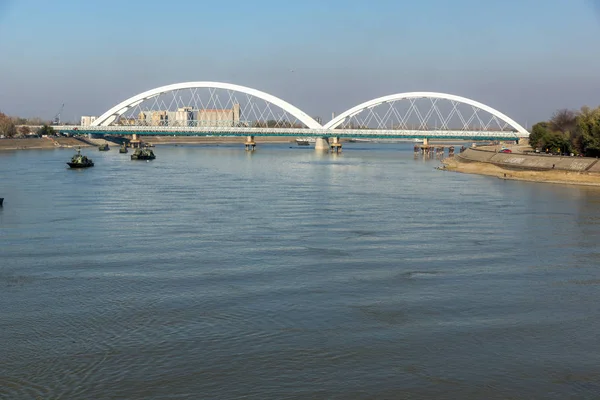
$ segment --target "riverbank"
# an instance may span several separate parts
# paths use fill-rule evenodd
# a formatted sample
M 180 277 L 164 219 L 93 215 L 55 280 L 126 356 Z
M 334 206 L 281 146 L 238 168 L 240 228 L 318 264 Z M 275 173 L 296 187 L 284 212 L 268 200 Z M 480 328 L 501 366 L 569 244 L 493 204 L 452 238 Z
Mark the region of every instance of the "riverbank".
M 93 144 L 75 137 L 44 137 L 42 138 L 20 138 L 0 139 L 0 150 L 16 150 L 39 149 L 68 148 L 79 147 L 89 147 Z M 234 144 L 238 143 L 242 146 L 246 139 L 245 137 L 221 137 L 169 136 L 148 136 L 142 138 L 142 142 L 154 145 L 195 144 L 215 145 L 222 144 Z M 256 137 L 254 142 L 259 143 L 295 143 L 295 138 L 285 137 Z
M 246 137 L 241 136 L 231 137 L 216 137 L 194 136 L 144 136 L 140 139 L 145 143 L 156 145 L 177 144 L 204 144 L 208 145 L 221 144 L 233 144 L 238 143 L 242 145 L 246 142 Z M 257 137 L 253 140 L 258 144 L 263 143 L 295 143 L 296 138 L 284 137 Z
M 498 153 L 494 150 L 469 149 L 453 157 L 442 160 L 444 170 L 457 172 L 493 176 L 502 179 L 518 180 L 535 182 L 593 186 L 600 186 L 600 163 L 594 158 L 553 156 L 516 153 Z
M 5 150 L 41 149 L 67 148 L 80 147 L 88 147 L 91 145 L 87 143 L 72 137 L 52 137 L 54 138 L 46 137 L 47 138 L 20 138 L 19 139 L 11 138 L 0 139 L 0 151 Z

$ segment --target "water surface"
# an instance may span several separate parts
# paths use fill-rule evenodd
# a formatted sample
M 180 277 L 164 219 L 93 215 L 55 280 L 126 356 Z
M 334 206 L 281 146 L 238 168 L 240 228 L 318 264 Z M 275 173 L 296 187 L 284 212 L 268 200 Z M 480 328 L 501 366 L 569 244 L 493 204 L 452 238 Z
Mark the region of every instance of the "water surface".
M 73 150 L 0 152 L 0 196 L 6 199 L 0 213 L 0 398 L 164 399 L 199 398 L 207 399 L 404 398 L 421 399 L 600 398 L 599 308 L 600 258 L 597 242 L 600 229 L 600 190 L 512 181 L 435 170 L 438 162 L 413 158 L 411 144 L 346 144 L 342 155 L 322 154 L 290 144 L 260 144 L 256 153 L 245 152 L 240 145 L 156 147 L 157 160 L 135 163 L 115 149 L 105 153 L 85 150 L 97 165 L 88 170 L 69 170 L 65 164 Z

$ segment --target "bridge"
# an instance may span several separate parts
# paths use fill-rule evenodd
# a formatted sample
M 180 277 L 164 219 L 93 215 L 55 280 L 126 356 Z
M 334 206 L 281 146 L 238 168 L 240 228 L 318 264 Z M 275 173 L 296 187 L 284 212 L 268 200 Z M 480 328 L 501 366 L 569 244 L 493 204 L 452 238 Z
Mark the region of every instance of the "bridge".
M 325 124 L 284 100 L 262 91 L 234 84 L 218 82 L 186 82 L 155 88 L 128 98 L 108 110 L 87 126 L 54 126 L 61 133 L 104 135 L 147 135 L 196 136 L 246 136 L 248 144 L 254 143 L 254 137 L 266 136 L 317 137 L 317 147 L 328 145 L 330 137 L 337 146 L 340 138 L 404 139 L 453 139 L 474 141 L 479 140 L 518 140 L 530 136 L 527 130 L 508 116 L 493 108 L 477 101 L 455 95 L 433 92 L 410 92 L 393 94 L 364 102 L 340 114 Z

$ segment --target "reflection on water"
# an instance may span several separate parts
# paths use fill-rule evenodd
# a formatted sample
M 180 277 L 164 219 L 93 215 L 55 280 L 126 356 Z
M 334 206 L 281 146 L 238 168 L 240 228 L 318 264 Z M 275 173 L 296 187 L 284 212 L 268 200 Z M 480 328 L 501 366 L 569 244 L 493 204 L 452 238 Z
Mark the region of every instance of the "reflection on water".
M 417 399 L 596 398 L 600 392 L 600 356 L 596 351 L 600 254 L 596 242 L 600 228 L 600 190 L 518 182 L 434 170 L 438 162 L 413 159 L 411 144 L 347 144 L 339 156 L 284 145 L 260 145 L 254 153 L 246 152 L 238 145 L 156 147 L 157 160 L 147 163 L 132 162 L 116 150 L 93 155 L 96 167 L 83 171 L 69 171 L 64 163 L 71 155 L 71 150 L 0 152 L 0 196 L 6 198 L 0 217 L 0 399 L 49 398 L 413 398 Z

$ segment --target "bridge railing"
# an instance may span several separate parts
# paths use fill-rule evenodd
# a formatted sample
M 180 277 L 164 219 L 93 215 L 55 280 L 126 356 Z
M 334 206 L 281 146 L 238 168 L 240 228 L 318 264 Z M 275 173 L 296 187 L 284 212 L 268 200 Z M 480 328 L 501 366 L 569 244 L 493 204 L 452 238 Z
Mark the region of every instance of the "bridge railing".
M 171 135 L 186 136 L 199 135 L 206 136 L 210 135 L 219 136 L 287 136 L 310 137 L 389 138 L 454 138 L 470 140 L 499 139 L 516 139 L 520 137 L 518 133 L 513 131 L 477 131 L 455 130 L 434 130 L 430 131 L 414 130 L 390 130 L 368 129 L 338 129 L 278 128 L 246 127 L 199 127 L 147 126 L 90 126 L 84 127 L 62 126 L 55 126 L 56 130 L 62 133 L 108 135 L 114 134 L 125 135 L 131 134 L 146 135 Z

